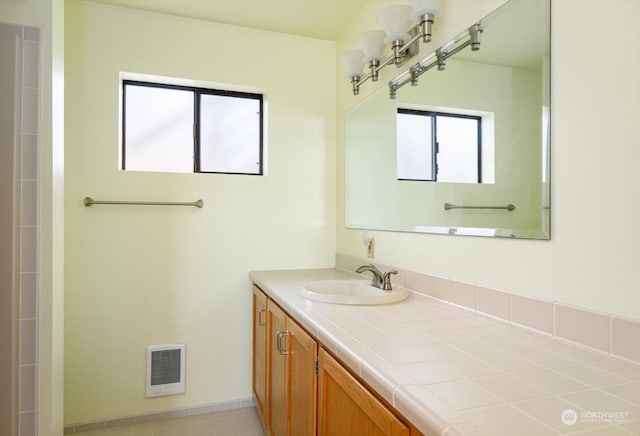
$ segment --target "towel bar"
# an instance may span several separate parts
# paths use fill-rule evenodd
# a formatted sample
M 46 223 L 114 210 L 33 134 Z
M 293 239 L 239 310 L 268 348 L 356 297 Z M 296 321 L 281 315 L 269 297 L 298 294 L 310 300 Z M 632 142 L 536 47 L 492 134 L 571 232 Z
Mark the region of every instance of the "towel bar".
M 85 197 L 83 201 L 84 205 L 87 207 L 91 206 L 95 204 L 103 204 L 126 205 L 155 205 L 178 206 L 194 206 L 200 208 L 204 206 L 203 200 L 202 199 L 192 202 L 154 202 L 132 201 L 113 201 L 95 200 L 90 197 Z

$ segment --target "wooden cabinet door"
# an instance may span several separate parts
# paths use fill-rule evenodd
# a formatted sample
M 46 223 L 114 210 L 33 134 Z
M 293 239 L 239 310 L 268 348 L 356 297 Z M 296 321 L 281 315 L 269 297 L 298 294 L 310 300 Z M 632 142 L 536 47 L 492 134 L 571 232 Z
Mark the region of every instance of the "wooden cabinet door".
M 316 436 L 316 411 L 317 379 L 315 368 L 317 353 L 317 342 L 306 332 L 290 318 L 271 300 L 267 300 L 267 314 L 269 330 L 267 355 L 269 368 L 267 385 L 268 389 L 267 410 L 269 426 L 268 431 L 271 436 Z
M 277 436 L 288 436 L 288 430 L 288 371 L 287 336 L 286 315 L 273 301 L 267 300 L 267 311 L 269 332 L 267 348 L 268 364 L 269 369 L 267 386 L 268 392 L 267 400 L 268 430 L 270 435 Z
M 267 297 L 260 289 L 255 286 L 253 288 L 253 391 L 256 407 L 264 428 L 268 428 L 266 411 L 267 397 L 267 374 L 268 370 L 267 353 L 267 342 L 268 338 L 266 304 L 267 306 Z
M 319 355 L 318 420 L 318 436 L 348 436 L 352 435 L 383 436 L 410 436 L 410 428 L 401 421 L 382 403 L 378 400 L 359 382 L 321 347 Z
M 289 397 L 288 401 L 289 415 L 289 422 L 288 435 L 293 436 L 316 436 L 316 409 L 317 387 L 317 377 L 315 368 L 317 355 L 317 342 L 305 331 L 292 320 L 287 319 L 289 363 Z

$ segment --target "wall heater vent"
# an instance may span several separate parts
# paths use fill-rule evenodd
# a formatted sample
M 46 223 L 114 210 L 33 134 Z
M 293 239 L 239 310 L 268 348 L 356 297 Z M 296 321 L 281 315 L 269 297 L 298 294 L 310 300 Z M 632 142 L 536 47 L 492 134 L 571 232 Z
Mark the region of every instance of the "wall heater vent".
M 164 344 L 147 346 L 147 364 L 146 387 L 146 397 L 155 397 L 185 393 L 185 344 Z

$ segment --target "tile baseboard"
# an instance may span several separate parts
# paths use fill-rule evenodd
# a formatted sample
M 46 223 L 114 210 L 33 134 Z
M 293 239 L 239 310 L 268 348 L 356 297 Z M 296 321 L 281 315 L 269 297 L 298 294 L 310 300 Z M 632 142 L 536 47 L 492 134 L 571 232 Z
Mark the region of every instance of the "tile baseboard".
M 395 282 L 413 291 L 477 313 L 481 314 L 549 336 L 561 342 L 575 345 L 604 355 L 639 364 L 640 360 L 640 320 L 627 318 L 616 315 L 574 306 L 554 301 L 493 289 L 418 272 L 403 270 L 395 266 L 375 263 L 383 270 L 397 269 L 399 273 Z M 358 266 L 372 262 L 368 259 L 336 252 L 336 268 L 353 272 Z
M 68 435 L 79 434 L 84 432 L 110 428 L 122 425 L 130 425 L 159 420 L 198 415 L 237 409 L 255 406 L 253 398 L 243 399 L 197 406 L 187 408 L 171 409 L 163 411 L 105 420 L 65 425 L 64 430 L 64 435 Z

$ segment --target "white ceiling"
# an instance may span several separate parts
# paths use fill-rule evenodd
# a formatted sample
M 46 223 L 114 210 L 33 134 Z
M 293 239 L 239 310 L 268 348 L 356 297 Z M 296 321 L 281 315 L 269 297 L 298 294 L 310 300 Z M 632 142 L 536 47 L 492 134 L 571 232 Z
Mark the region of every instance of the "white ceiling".
M 102 3 L 211 21 L 322 39 L 336 40 L 343 30 L 368 0 L 90 0 Z

